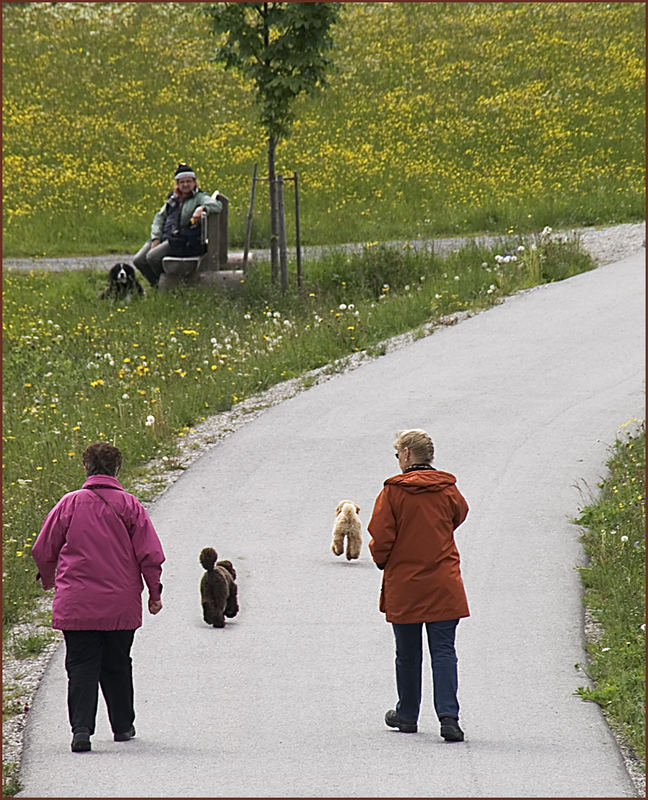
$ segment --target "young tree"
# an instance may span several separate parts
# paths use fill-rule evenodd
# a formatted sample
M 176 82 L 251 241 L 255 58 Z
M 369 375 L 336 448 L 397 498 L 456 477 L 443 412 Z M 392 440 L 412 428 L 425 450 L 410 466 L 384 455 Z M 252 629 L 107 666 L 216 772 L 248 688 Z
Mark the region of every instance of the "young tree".
M 330 62 L 324 54 L 332 45 L 330 30 L 339 13 L 339 3 L 281 2 L 249 3 L 225 2 L 207 6 L 202 10 L 210 19 L 211 32 L 221 38 L 221 42 L 215 49 L 214 60 L 224 64 L 226 68 L 235 69 L 254 82 L 260 119 L 268 138 L 268 170 L 270 193 L 271 257 L 273 279 L 278 273 L 278 224 L 275 173 L 275 153 L 278 140 L 289 135 L 294 116 L 291 107 L 297 96 L 327 85 L 325 74 Z

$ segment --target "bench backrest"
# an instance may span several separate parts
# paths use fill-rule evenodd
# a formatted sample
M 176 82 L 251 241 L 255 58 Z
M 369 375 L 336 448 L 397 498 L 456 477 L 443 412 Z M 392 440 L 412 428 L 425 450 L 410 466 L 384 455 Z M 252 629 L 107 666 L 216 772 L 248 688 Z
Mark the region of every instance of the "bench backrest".
M 206 215 L 206 227 L 207 251 L 200 265 L 200 271 L 226 269 L 228 258 L 228 210 L 229 200 L 225 195 L 218 193 L 218 199 L 222 204 L 222 209 L 220 213 Z

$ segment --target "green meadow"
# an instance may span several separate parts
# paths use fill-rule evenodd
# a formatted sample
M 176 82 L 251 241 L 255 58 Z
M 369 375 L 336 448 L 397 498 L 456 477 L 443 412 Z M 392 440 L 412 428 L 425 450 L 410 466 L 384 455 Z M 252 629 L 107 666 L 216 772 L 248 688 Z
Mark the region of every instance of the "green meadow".
M 304 244 L 402 240 L 481 231 L 527 231 L 643 219 L 644 213 L 645 3 L 502 3 L 345 3 L 335 30 L 329 88 L 296 103 L 297 119 L 291 137 L 278 145 L 277 172 L 300 175 L 301 225 Z M 135 252 L 148 235 L 151 219 L 170 189 L 175 164 L 185 158 L 197 171 L 204 189 L 221 191 L 231 198 L 231 245 L 242 247 L 253 163 L 266 175 L 265 138 L 256 121 L 252 87 L 209 61 L 215 42 L 193 3 L 64 3 L 3 4 L 3 251 L 5 256 Z M 268 246 L 267 188 L 259 183 L 253 229 L 253 246 Z M 290 241 L 292 199 L 287 193 Z

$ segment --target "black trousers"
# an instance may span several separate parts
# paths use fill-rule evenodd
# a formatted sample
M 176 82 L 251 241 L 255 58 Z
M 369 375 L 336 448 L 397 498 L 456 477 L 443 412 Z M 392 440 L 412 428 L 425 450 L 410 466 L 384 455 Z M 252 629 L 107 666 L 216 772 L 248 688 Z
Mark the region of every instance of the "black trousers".
M 98 687 L 100 686 L 107 706 L 108 714 L 113 733 L 126 733 L 134 723 L 134 697 L 130 651 L 135 634 L 135 630 L 66 630 L 64 634 L 66 645 L 65 665 L 68 677 L 68 711 L 72 732 L 84 727 L 94 734 L 98 699 Z

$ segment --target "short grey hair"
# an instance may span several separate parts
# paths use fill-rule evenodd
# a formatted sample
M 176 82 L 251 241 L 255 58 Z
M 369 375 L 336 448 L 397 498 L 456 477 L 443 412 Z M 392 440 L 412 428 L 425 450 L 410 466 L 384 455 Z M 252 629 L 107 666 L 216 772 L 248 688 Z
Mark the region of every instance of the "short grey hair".
M 434 445 L 431 438 L 427 432 L 421 429 L 410 429 L 408 430 L 398 431 L 393 446 L 398 453 L 404 448 L 408 448 L 412 451 L 415 461 L 419 463 L 431 464 L 434 456 Z

